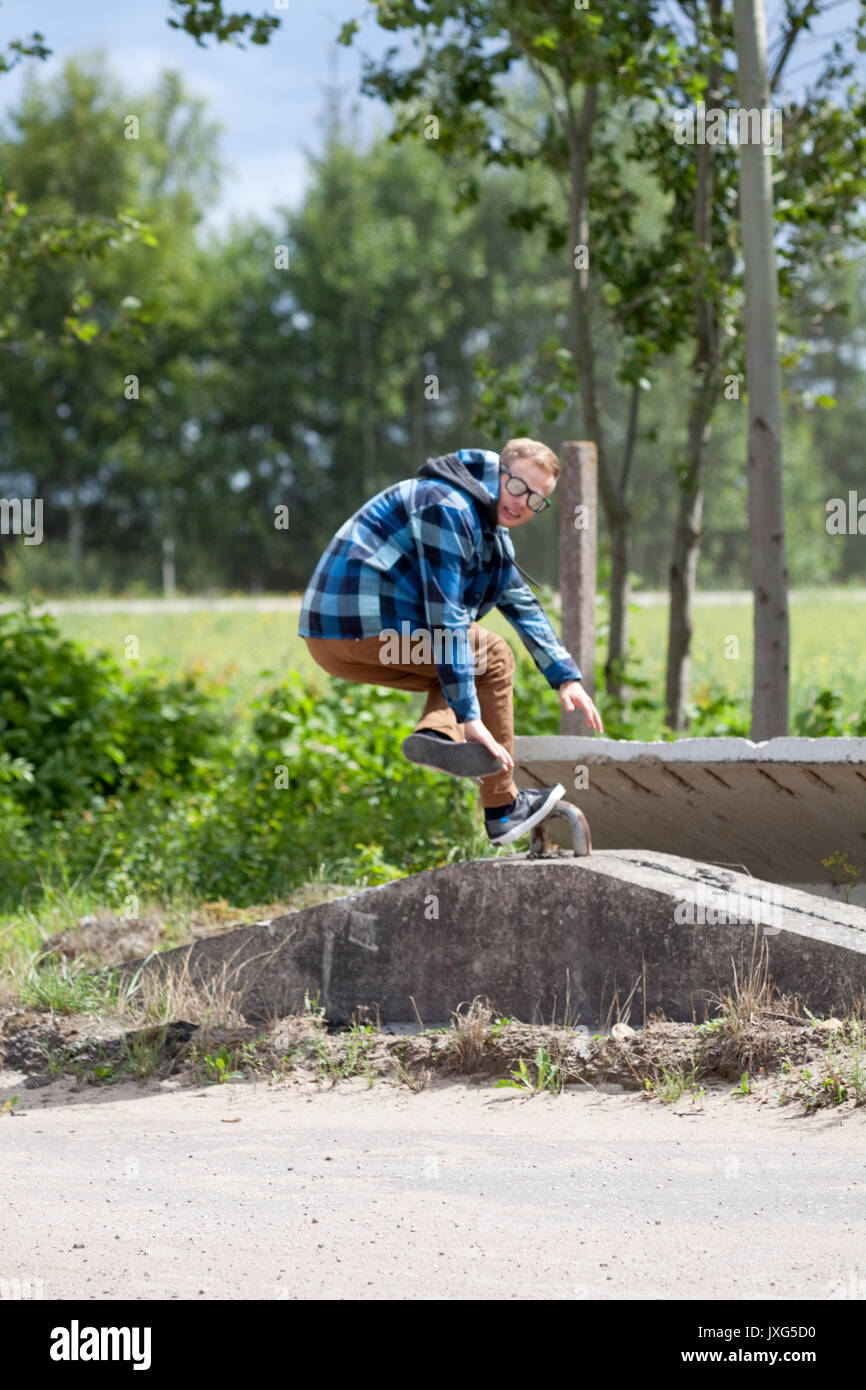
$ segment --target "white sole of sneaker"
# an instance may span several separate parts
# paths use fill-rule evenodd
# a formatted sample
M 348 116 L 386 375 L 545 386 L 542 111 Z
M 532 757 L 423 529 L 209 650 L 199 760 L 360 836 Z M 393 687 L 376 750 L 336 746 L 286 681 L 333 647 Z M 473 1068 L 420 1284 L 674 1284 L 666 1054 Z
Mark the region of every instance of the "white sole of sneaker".
M 496 838 L 490 838 L 490 843 L 497 846 L 509 844 L 522 837 L 549 815 L 552 809 L 565 795 L 565 787 L 561 784 L 556 784 L 540 807 L 529 817 L 517 827 Z

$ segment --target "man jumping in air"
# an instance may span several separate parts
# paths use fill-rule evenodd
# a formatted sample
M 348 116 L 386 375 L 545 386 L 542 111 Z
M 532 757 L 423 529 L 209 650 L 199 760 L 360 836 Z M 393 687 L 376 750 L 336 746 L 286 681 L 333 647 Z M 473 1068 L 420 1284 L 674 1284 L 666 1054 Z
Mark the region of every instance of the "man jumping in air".
M 453 775 L 479 778 L 488 838 L 501 846 L 528 834 L 566 794 L 563 786 L 519 791 L 513 779 L 513 653 L 505 639 L 478 626 L 477 620 L 496 606 L 512 624 L 566 710 L 582 709 L 589 726 L 602 733 L 601 715 L 581 684 L 581 672 L 556 635 L 543 610 L 520 574 L 509 533 L 547 508 L 561 468 L 555 454 L 546 445 L 527 438 L 510 439 L 502 453 L 470 448 L 427 461 L 414 478 L 396 483 L 373 497 L 340 527 L 320 559 L 303 599 L 299 630 L 318 666 L 339 679 L 427 693 L 426 704 L 414 732 L 401 744 L 404 755 L 412 761 Z

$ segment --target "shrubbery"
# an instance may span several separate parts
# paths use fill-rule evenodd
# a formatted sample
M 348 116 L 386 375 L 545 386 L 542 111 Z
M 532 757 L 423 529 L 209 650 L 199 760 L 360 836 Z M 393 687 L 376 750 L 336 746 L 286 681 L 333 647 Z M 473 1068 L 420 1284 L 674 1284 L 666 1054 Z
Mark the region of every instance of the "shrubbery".
M 486 844 L 474 783 L 426 772 L 402 758 L 400 743 L 415 723 L 419 696 L 340 682 L 306 683 L 295 675 L 260 698 L 239 724 L 229 723 L 227 702 L 192 676 L 172 677 L 158 671 L 127 676 L 104 652 L 93 655 L 61 636 L 53 620 L 24 611 L 0 617 L 0 903 L 9 910 L 47 884 L 74 883 L 119 905 L 131 893 L 166 901 L 178 895 L 195 900 L 225 898 L 237 905 L 280 898 L 318 871 L 345 882 L 374 883 L 481 852 Z M 599 694 L 607 737 L 663 736 L 663 705 L 633 671 L 626 675 L 634 694 L 629 712 Z M 515 681 L 516 726 L 521 734 L 557 732 L 559 701 L 530 663 L 520 660 Z M 694 700 L 690 734 L 748 734 L 747 713 L 718 692 L 706 691 Z M 866 716 L 841 714 L 840 697 L 826 690 L 796 720 L 798 733 L 866 733 Z
M 330 683 L 322 692 L 294 677 L 257 701 L 247 726 L 230 731 L 212 694 L 192 677 L 127 676 L 103 653 L 92 655 L 61 637 L 53 620 L 24 613 L 0 617 L 0 873 L 4 905 L 10 907 L 42 881 L 78 881 L 118 902 L 131 892 L 167 899 L 179 893 L 202 899 L 226 896 L 237 904 L 283 895 L 325 864 L 333 874 L 374 883 L 448 860 L 471 846 L 478 827 L 474 784 L 430 775 L 403 759 L 399 745 L 414 724 L 412 696 L 392 691 Z
M 27 609 L 0 615 L 0 755 L 8 758 L 12 777 L 7 781 L 27 815 L 56 814 L 70 807 L 80 812 L 107 798 L 160 778 L 178 787 L 193 785 L 204 760 L 212 756 L 223 728 L 206 693 L 191 677 L 126 676 L 104 651 L 91 656 L 78 644 L 62 638 L 51 616 L 34 616 Z

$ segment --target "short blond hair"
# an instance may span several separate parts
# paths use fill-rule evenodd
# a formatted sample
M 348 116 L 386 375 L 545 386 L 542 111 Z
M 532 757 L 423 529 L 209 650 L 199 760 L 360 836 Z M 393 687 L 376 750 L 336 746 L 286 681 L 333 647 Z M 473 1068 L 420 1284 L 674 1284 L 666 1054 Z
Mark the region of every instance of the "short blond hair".
M 560 462 L 554 451 L 541 442 L 528 438 L 516 438 L 508 441 L 500 454 L 500 462 L 509 469 L 513 463 L 521 459 L 537 464 L 551 474 L 557 480 L 561 470 Z

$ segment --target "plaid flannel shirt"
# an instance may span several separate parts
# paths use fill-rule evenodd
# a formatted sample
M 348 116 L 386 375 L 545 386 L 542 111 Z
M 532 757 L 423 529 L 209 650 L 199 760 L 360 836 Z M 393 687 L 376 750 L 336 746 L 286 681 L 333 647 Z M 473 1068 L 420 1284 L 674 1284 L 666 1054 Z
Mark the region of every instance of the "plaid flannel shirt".
M 511 623 L 552 688 L 582 675 L 515 565 L 513 544 L 506 528 L 486 526 L 470 493 L 439 477 L 402 480 L 373 497 L 339 528 L 319 561 L 304 596 L 298 634 L 318 638 L 358 638 L 411 629 L 454 633 L 455 641 L 444 649 L 449 659 L 435 665 L 443 693 L 460 722 L 481 718 L 467 636 L 469 625 L 496 606 Z M 456 456 L 494 500 L 499 496 L 499 454 L 483 449 L 460 449 Z

